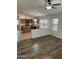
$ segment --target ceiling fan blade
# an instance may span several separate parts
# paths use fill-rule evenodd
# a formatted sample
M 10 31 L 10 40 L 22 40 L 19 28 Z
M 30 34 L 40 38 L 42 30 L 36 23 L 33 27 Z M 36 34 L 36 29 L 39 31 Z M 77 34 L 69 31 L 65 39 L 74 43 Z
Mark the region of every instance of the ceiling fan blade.
M 62 4 L 60 3 L 56 4 L 53 4 L 53 6 L 57 6 Z
M 52 8 L 56 9 L 57 8 L 52 6 Z

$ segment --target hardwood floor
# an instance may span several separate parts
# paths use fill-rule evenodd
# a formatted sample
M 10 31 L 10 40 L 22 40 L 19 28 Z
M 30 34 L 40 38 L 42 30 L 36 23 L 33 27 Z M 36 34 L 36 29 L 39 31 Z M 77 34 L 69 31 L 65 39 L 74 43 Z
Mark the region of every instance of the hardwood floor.
M 17 59 L 40 59 L 41 55 L 46 54 L 47 54 L 51 55 L 53 59 L 62 59 L 62 40 L 58 38 L 54 37 L 50 35 L 45 35 L 47 36 L 44 36 L 36 38 L 25 40 L 19 41 L 17 44 Z M 35 43 L 38 43 L 39 45 L 39 51 L 37 52 L 33 51 L 33 48 L 32 48 Z

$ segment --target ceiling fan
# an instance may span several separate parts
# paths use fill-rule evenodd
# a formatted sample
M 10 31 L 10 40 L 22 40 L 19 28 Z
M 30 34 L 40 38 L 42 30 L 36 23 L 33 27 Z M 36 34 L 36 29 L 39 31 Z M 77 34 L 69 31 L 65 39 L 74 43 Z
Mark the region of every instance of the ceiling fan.
M 44 0 L 46 1 L 45 5 L 46 3 L 46 8 L 44 9 L 52 9 L 52 8 L 56 9 L 55 5 L 56 6 L 61 5 L 61 3 L 54 3 L 54 1 L 48 0 Z

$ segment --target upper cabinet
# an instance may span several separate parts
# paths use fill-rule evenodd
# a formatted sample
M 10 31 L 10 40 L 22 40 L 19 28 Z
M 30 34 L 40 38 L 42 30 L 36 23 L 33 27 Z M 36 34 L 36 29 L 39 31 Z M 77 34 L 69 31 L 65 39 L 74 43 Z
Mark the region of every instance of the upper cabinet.
M 39 19 L 38 18 L 34 18 L 33 20 L 33 18 L 28 16 L 24 17 L 22 14 L 19 19 L 20 21 L 18 27 L 19 29 L 20 27 L 20 31 L 23 33 L 27 33 L 32 31 L 30 30 L 39 29 Z

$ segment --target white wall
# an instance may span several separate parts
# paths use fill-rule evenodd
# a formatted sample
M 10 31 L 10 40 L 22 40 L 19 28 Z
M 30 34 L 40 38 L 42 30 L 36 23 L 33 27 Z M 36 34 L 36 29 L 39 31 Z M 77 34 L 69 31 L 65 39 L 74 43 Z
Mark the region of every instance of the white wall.
M 32 38 L 34 38 L 46 35 L 50 34 L 50 30 L 49 32 L 50 29 L 35 29 L 37 30 L 32 30 Z
M 60 11 L 60 13 L 52 15 L 48 18 L 44 18 L 40 19 L 40 21 L 43 20 L 48 20 L 47 26 L 49 27 L 45 29 L 46 28 L 35 29 L 37 30 L 32 30 L 32 38 L 38 37 L 42 36 L 47 35 L 49 34 L 59 38 L 62 38 L 62 13 Z M 58 31 L 53 31 L 52 28 L 53 24 L 52 26 L 52 19 L 55 19 L 53 18 L 58 18 L 59 19 L 58 26 Z M 43 23 L 42 25 L 44 25 Z M 41 24 L 40 25 L 41 27 Z
M 51 33 L 50 34 L 59 38 L 62 38 L 62 14 L 60 13 L 58 14 L 53 15 L 53 18 L 51 19 L 58 18 L 59 19 L 58 26 L 58 31 L 53 31 L 52 28 L 52 23 L 51 26 Z M 52 22 L 52 21 L 51 20 L 51 22 Z
M 21 38 L 20 31 L 17 31 L 17 41 L 21 40 Z
M 50 25 L 50 19 L 41 19 L 40 18 L 40 28 L 35 30 L 32 30 L 32 38 L 38 37 L 50 34 L 50 29 L 51 31 L 50 27 L 51 23 Z M 46 24 L 45 24 L 42 22 L 41 21 L 42 21 L 46 22 L 44 21 L 47 20 Z M 41 26 L 46 26 L 47 28 L 42 27 L 41 29 Z

